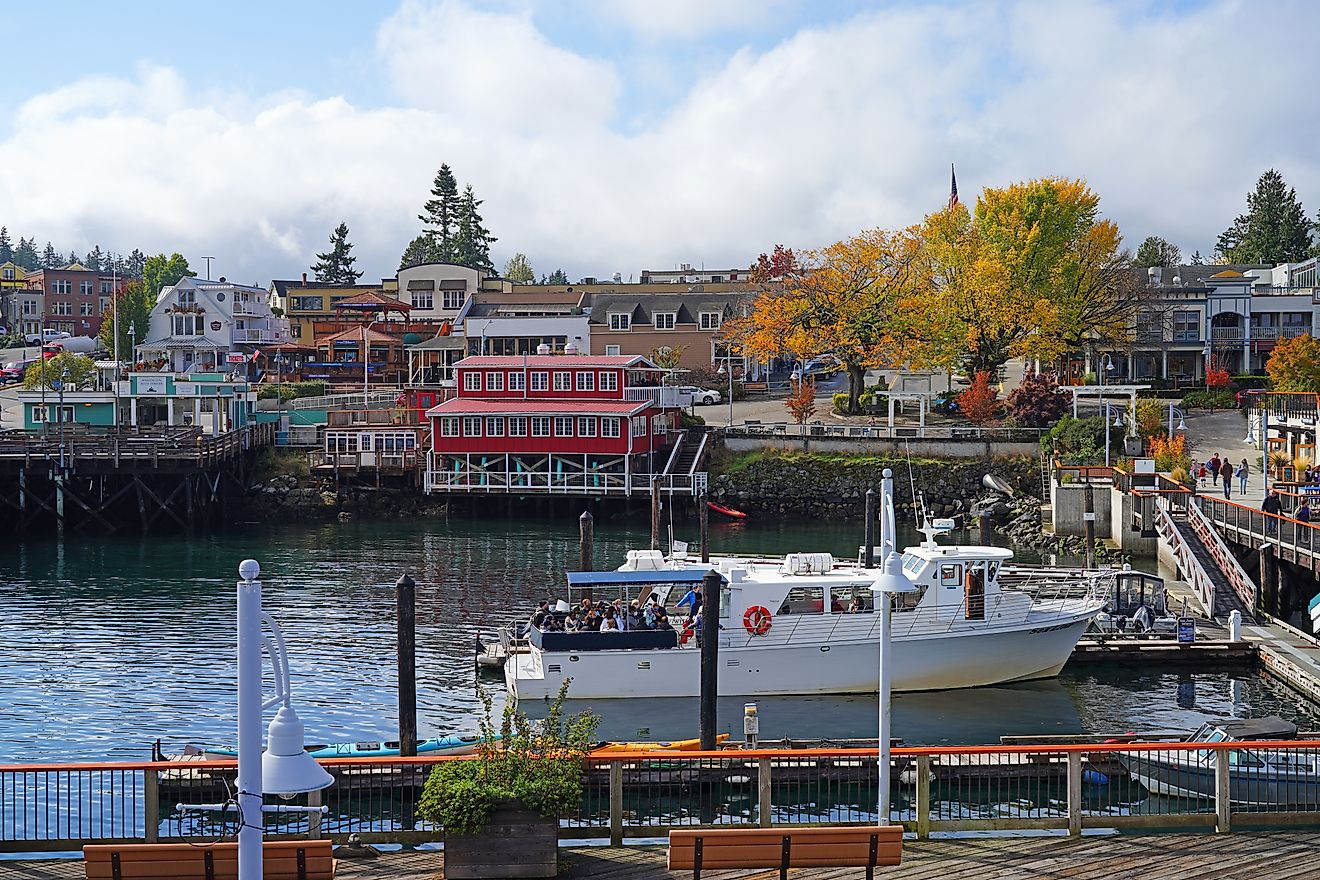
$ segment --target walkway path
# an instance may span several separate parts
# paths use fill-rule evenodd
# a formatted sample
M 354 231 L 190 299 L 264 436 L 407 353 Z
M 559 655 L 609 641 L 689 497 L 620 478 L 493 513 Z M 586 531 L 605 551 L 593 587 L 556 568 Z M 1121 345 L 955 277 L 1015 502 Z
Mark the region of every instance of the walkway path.
M 1255 833 L 1111 835 L 1064 838 L 1056 836 L 964 838 L 905 842 L 902 866 L 877 869 L 877 877 L 907 880 L 1040 880 L 1065 877 L 1077 880 L 1152 880 L 1156 878 L 1213 878 L 1217 880 L 1300 880 L 1316 876 L 1314 829 Z M 606 880 L 679 880 L 691 874 L 665 870 L 666 848 L 633 846 L 564 849 L 559 878 L 602 878 Z M 337 877 L 343 880 L 418 880 L 442 877 L 443 855 L 437 852 L 392 853 L 369 861 L 340 860 Z M 0 861 L 0 880 L 72 880 L 83 876 L 81 860 L 55 861 Z M 864 873 L 858 868 L 793 869 L 788 876 L 802 880 L 855 880 Z M 778 870 L 703 871 L 710 880 L 773 880 Z
M 1263 500 L 1264 492 L 1261 451 L 1245 442 L 1247 428 L 1246 421 L 1240 411 L 1234 410 L 1212 412 L 1196 411 L 1186 416 L 1187 432 L 1194 460 L 1204 462 L 1216 454 L 1225 455 L 1236 464 L 1245 458 L 1249 467 L 1248 491 L 1245 497 L 1240 495 L 1238 482 L 1234 478 L 1230 500 L 1258 508 Z M 1199 491 L 1222 497 L 1222 484 L 1214 485 L 1207 479 L 1199 486 Z

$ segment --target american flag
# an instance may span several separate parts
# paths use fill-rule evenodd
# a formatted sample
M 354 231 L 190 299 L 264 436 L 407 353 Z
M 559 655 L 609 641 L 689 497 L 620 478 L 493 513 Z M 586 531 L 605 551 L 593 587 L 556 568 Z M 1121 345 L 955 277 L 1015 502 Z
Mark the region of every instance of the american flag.
M 948 209 L 951 210 L 959 204 L 958 189 L 957 191 L 956 173 L 951 162 L 951 188 L 948 205 Z

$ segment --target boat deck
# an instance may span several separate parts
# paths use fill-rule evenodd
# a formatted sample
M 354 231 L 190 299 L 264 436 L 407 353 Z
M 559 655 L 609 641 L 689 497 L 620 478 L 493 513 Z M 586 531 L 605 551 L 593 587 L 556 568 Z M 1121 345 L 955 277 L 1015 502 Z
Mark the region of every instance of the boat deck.
M 964 838 L 905 842 L 902 866 L 876 869 L 877 876 L 917 880 L 962 880 L 1068 878 L 1075 880 L 1150 880 L 1154 878 L 1213 878 L 1217 880 L 1298 880 L 1318 876 L 1314 858 L 1315 833 L 1313 829 L 1270 832 L 1221 834 L 1095 835 L 1073 838 L 1054 836 Z M 565 848 L 559 877 L 568 880 L 591 877 L 606 880 L 675 880 L 692 876 L 689 872 L 666 871 L 666 848 L 661 846 Z M 339 861 L 337 876 L 341 880 L 417 880 L 442 877 L 443 853 L 436 851 L 388 852 L 375 859 Z M 0 860 L 0 880 L 73 880 L 84 876 L 81 859 L 45 860 Z M 858 868 L 820 868 L 790 870 L 790 876 L 807 880 L 855 880 L 863 873 Z M 702 872 L 712 880 L 773 879 L 777 871 L 762 869 Z

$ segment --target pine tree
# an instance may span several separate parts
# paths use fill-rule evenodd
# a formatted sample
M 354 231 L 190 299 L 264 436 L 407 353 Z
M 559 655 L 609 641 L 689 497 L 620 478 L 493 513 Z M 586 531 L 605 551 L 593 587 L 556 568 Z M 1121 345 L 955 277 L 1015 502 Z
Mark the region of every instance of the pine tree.
M 52 243 L 48 241 L 43 251 L 41 262 L 42 268 L 50 269 L 59 268 L 60 256 L 53 247 Z
M 87 268 L 98 272 L 102 270 L 106 255 L 101 250 L 99 245 L 95 245 L 93 250 L 88 252 L 85 257 L 83 263 Z
M 124 267 L 124 273 L 127 277 L 134 278 L 142 278 L 144 274 L 146 261 L 146 257 L 139 249 L 135 248 L 128 257 Z
M 556 269 L 544 283 L 551 285 L 566 285 L 570 283 L 569 279 L 563 269 Z
M 453 262 L 491 273 L 495 271 L 490 256 L 490 246 L 497 240 L 483 224 L 482 218 L 478 210 L 483 201 L 475 198 L 473 187 L 468 184 L 459 202 L 457 235 L 454 243 L 455 255 Z
M 354 270 L 355 257 L 351 256 L 352 245 L 348 240 L 349 231 L 346 222 L 341 222 L 330 237 L 331 249 L 325 253 L 317 254 L 317 263 L 312 266 L 316 280 L 339 285 L 353 285 L 363 274 Z
M 424 233 L 412 239 L 400 258 L 400 270 L 427 263 L 444 262 L 439 257 L 436 244 L 430 236 Z
M 435 246 L 432 252 L 438 256 L 431 262 L 456 262 L 455 239 L 458 233 L 458 215 L 460 202 L 456 179 L 448 164 L 442 164 L 434 179 L 430 199 L 424 205 L 423 212 L 418 217 L 425 225 L 422 233 L 429 237 Z
M 12 262 L 15 258 L 15 253 L 6 227 L 0 226 L 0 263 Z
M 1268 265 L 1300 261 L 1306 257 L 1311 247 L 1310 235 L 1311 225 L 1294 190 L 1287 186 L 1280 172 L 1270 169 L 1259 177 L 1255 190 L 1247 198 L 1248 212 L 1238 216 L 1232 225 L 1218 237 L 1216 253 L 1232 263 L 1256 263 Z
M 40 258 L 35 248 L 35 242 L 31 240 L 20 238 L 19 245 L 15 253 L 15 262 L 24 269 L 30 271 L 40 266 Z
M 503 278 L 519 283 L 530 284 L 535 283 L 535 274 L 525 254 L 517 252 L 507 262 L 503 271 Z
M 1205 259 L 1197 249 L 1192 255 L 1190 259 L 1190 265 L 1200 266 L 1205 264 Z
M 1134 257 L 1134 265 L 1141 268 L 1158 267 L 1168 268 L 1180 265 L 1181 261 L 1181 252 L 1179 247 L 1158 236 L 1149 236 L 1141 243 Z
M 75 251 L 71 251 L 66 265 L 78 263 L 79 258 Z

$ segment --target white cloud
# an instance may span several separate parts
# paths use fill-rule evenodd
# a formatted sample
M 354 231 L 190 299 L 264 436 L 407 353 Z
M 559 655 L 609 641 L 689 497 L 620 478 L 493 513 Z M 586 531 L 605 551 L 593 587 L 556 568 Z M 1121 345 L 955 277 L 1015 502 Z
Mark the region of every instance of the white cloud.
M 597 14 L 625 24 L 643 39 L 666 39 L 676 37 L 695 37 L 716 32 L 765 27 L 785 10 L 800 5 L 800 0 L 596 0 L 593 6 Z
M 1133 244 L 1151 232 L 1207 253 L 1262 170 L 1277 166 L 1313 210 L 1320 205 L 1320 166 L 1310 148 L 1320 133 L 1309 93 L 1320 65 L 1313 53 L 1270 50 L 1282 29 L 1299 34 L 1320 25 L 1320 10 L 1307 5 L 1270 9 L 1228 2 L 1148 19 L 1139 8 L 1074 2 L 1044 14 L 1039 6 L 901 7 L 865 14 L 838 26 L 803 29 L 767 51 L 740 50 L 703 75 L 666 114 L 620 133 L 619 78 L 611 65 L 551 45 L 521 8 L 502 13 L 408 2 L 379 28 L 378 59 L 400 97 L 398 107 L 360 107 L 336 97 L 196 93 L 172 68 L 143 66 L 132 79 L 83 79 L 28 100 L 0 151 L 0 202 L 9 230 L 82 250 L 92 245 L 217 254 L 216 272 L 247 281 L 298 275 L 340 220 L 346 219 L 367 277 L 393 273 L 437 166 L 444 160 L 484 198 L 487 223 L 499 237 L 497 257 L 524 250 L 539 271 L 624 276 L 685 261 L 738 266 L 779 241 L 798 247 L 822 244 L 868 225 L 904 226 L 944 203 L 950 161 L 957 161 L 962 197 L 969 202 L 981 186 L 1044 174 L 1085 176 Z

